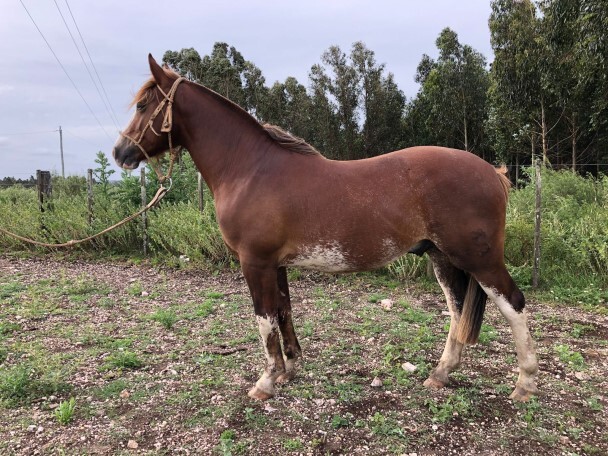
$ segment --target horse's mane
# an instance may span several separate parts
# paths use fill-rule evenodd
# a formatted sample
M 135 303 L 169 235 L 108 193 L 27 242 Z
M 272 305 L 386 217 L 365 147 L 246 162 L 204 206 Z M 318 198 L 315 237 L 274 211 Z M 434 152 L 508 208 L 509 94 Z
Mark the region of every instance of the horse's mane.
M 202 89 L 243 117 L 247 118 L 251 122 L 254 127 L 259 129 L 263 132 L 278 145 L 287 150 L 304 155 L 322 155 L 315 148 L 307 143 L 302 139 L 291 134 L 279 127 L 268 123 L 261 124 L 245 110 L 235 103 L 212 90 L 200 84 L 189 81 L 193 83 L 196 87 Z M 157 84 L 154 78 L 150 77 L 135 94 L 129 106 L 130 108 L 141 102 L 146 103 L 154 96 L 159 96 L 159 92 L 152 90 Z M 178 79 L 181 75 L 166 67 L 162 67 L 165 74 L 172 80 Z
M 297 153 L 305 155 L 321 155 L 319 151 L 309 144 L 303 139 L 293 135 L 279 127 L 271 124 L 265 123 L 262 126 L 269 136 L 278 144 L 284 148 Z

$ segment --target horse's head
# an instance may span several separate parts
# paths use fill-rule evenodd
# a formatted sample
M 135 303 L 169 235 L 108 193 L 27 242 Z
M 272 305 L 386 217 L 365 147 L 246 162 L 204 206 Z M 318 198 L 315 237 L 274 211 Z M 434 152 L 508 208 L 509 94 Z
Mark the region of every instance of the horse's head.
M 152 76 L 141 88 L 135 96 L 131 104 L 136 106 L 135 114 L 127 127 L 121 134 L 113 150 L 114 159 L 119 166 L 125 169 L 136 169 L 140 162 L 161 155 L 170 148 L 179 145 L 172 142 L 171 131 L 173 126 L 172 117 L 172 107 L 174 95 L 178 85 L 183 79 L 171 71 L 164 69 L 149 54 L 149 62 Z

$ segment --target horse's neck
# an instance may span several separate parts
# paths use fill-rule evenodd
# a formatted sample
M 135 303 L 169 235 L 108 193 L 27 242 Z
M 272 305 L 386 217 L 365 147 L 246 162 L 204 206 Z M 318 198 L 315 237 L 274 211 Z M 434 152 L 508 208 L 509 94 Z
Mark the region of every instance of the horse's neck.
M 270 140 L 254 121 L 222 100 L 206 92 L 204 88 L 189 85 L 188 90 L 194 92 L 184 94 L 184 101 L 176 100 L 176 106 L 179 106 L 182 145 L 189 151 L 195 164 L 213 193 L 224 185 L 230 185 L 252 173 L 255 168 L 260 165 L 264 155 L 264 144 Z

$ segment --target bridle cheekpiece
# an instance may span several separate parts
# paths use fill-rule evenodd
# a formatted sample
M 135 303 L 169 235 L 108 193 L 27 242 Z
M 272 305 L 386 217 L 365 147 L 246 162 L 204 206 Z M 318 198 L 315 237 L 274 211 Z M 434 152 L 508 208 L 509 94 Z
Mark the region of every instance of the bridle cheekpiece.
M 171 176 L 175 162 L 181 151 L 181 147 L 173 148 L 172 140 L 173 112 L 173 104 L 177 88 L 186 78 L 180 77 L 175 80 L 168 93 L 165 93 L 157 83 L 156 87 L 164 97 L 156 108 L 142 131 L 137 139 L 135 139 L 120 131 L 120 135 L 124 137 L 130 141 L 140 149 L 156 173 L 161 184 L 163 184 L 167 179 L 171 180 Z M 152 159 L 141 144 L 144 136 L 149 128 L 156 136 L 160 137 L 162 133 L 168 133 L 168 140 L 170 156 L 170 163 L 166 174 L 162 174 L 157 166 L 155 166 Z M 154 129 L 153 124 L 156 118 L 162 111 L 166 104 L 166 109 L 162 121 L 161 128 L 159 133 Z

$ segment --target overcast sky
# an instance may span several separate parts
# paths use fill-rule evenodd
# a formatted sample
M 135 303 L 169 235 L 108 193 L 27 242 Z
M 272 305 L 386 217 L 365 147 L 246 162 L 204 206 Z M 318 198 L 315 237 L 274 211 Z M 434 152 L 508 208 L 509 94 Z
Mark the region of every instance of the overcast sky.
M 165 51 L 193 47 L 202 55 L 209 54 L 215 41 L 223 41 L 233 46 L 261 69 L 268 85 L 292 75 L 308 87 L 308 72 L 330 45 L 338 45 L 348 53 L 353 42 L 362 41 L 376 54 L 377 62 L 384 63 L 408 98 L 414 97 L 418 89 L 413 78 L 423 52 L 436 57 L 435 41 L 442 28 L 449 27 L 458 33 L 460 43 L 469 44 L 492 61 L 488 22 L 490 11 L 489 0 L 364 1 L 350 0 L 310 0 L 297 2 L 272 0 L 229 1 L 183 0 L 138 2 L 125 0 L 1 0 L 0 35 L 0 175 L 27 178 L 39 169 L 61 172 L 58 126 L 64 130 L 64 151 L 66 175 L 85 174 L 87 168 L 94 168 L 95 154 L 101 150 L 111 159 L 111 150 L 118 134 L 117 129 L 94 86 L 62 20 L 58 6 L 78 43 L 79 37 L 67 5 L 71 10 L 106 90 L 122 130 L 132 115 L 126 108 L 133 94 L 148 76 L 147 55 L 149 51 L 160 61 Z M 87 106 L 55 59 L 26 12 L 22 1 L 91 109 Z M 80 49 L 87 60 L 86 50 Z

